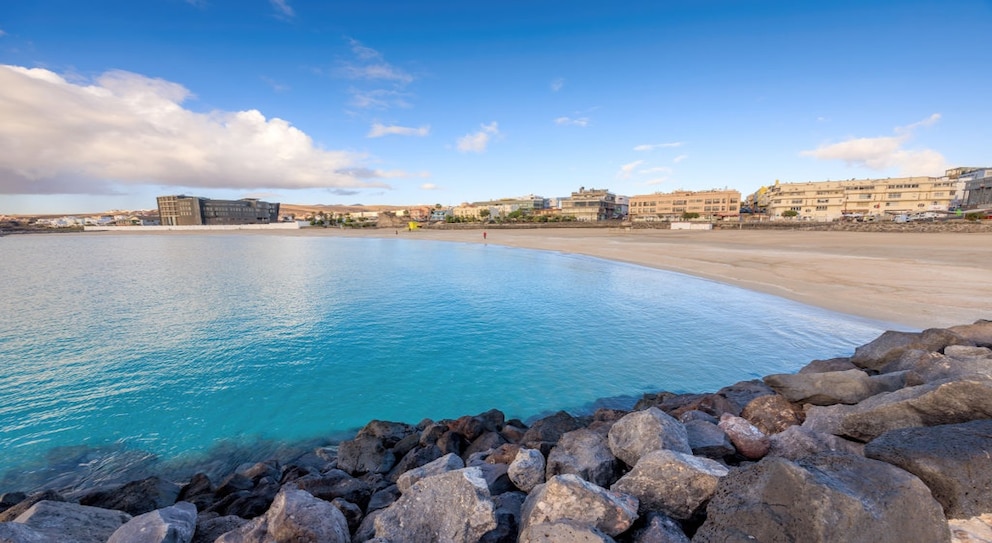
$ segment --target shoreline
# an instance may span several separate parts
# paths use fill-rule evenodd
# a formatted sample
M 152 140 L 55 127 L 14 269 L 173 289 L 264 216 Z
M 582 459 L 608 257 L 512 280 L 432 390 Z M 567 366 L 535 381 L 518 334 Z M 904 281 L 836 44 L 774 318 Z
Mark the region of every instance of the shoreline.
M 564 229 L 490 229 L 485 240 L 479 230 L 421 230 L 417 231 L 308 229 L 283 234 L 479 243 L 583 255 L 681 273 L 779 297 L 828 310 L 915 329 L 950 326 L 992 317 L 992 233 L 958 233 L 718 230 L 708 231 Z

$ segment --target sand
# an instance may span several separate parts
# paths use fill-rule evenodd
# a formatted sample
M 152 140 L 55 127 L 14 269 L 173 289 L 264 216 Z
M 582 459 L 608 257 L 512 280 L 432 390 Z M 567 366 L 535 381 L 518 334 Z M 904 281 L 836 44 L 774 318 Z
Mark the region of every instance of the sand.
M 482 243 L 573 253 L 679 272 L 790 299 L 801 303 L 888 323 L 892 329 L 910 330 L 970 323 L 979 319 L 992 319 L 992 233 L 845 232 L 725 230 L 701 231 L 586 229 L 489 230 L 485 241 L 480 230 L 442 231 L 368 230 L 304 229 L 300 235 L 397 237 L 403 239 Z

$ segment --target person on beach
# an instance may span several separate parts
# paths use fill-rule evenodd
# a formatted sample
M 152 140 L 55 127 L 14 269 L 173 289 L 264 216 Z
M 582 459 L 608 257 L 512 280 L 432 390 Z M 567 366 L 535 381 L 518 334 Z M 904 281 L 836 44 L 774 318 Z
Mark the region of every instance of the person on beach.
M 483 235 L 484 240 L 487 239 L 487 232 L 485 231 L 484 230 Z

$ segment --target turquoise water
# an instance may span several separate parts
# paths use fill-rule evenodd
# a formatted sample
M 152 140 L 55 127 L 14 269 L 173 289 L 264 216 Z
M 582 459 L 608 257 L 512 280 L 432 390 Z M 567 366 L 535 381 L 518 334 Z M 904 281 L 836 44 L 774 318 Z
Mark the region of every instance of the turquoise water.
M 123 467 L 223 456 L 285 442 L 332 439 L 375 419 L 414 422 L 473 414 L 494 408 L 523 419 L 559 409 L 588 410 L 598 398 L 634 396 L 653 391 L 705 391 L 772 373 L 794 371 L 812 359 L 846 355 L 881 332 L 883 325 L 683 275 L 579 256 L 494 246 L 404 239 L 367 239 L 249 234 L 176 234 L 166 235 L 107 235 L 7 236 L 0 243 L 0 296 L 6 309 L 0 333 L 0 472 L 0 488 L 30 485 L 28 475 L 51 478 L 75 470 L 107 477 Z

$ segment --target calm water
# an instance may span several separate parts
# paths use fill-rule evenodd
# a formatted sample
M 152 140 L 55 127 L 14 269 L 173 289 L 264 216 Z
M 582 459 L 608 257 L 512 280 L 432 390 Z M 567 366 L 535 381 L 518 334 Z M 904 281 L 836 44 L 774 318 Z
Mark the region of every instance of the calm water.
M 495 408 L 522 419 L 558 409 L 588 410 L 597 398 L 633 396 L 650 391 L 711 391 L 740 380 L 795 370 L 812 359 L 845 355 L 882 332 L 882 325 L 683 275 L 578 256 L 491 246 L 392 239 L 364 239 L 247 234 L 102 235 L 8 236 L 0 240 L 0 296 L 5 308 L 0 335 L 0 491 L 60 476 L 62 485 L 99 482 L 125 469 L 244 458 L 278 449 L 278 442 L 321 441 L 355 429 L 373 418 L 411 422 L 472 414 Z

